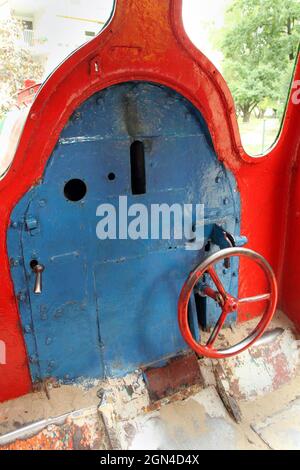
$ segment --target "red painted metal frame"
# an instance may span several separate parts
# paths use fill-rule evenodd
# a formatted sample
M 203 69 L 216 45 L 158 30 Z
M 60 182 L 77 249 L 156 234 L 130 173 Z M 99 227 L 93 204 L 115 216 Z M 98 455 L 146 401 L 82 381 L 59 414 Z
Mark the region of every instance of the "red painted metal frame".
M 132 80 L 144 80 L 160 83 L 172 88 L 187 98 L 200 110 L 207 122 L 218 157 L 235 175 L 241 195 L 242 209 L 242 233 L 247 234 L 250 246 L 268 259 L 280 280 L 284 256 L 285 236 L 290 223 L 286 216 L 290 193 L 293 165 L 299 152 L 299 122 L 300 108 L 290 100 L 279 140 L 270 152 L 261 158 L 254 159 L 247 155 L 242 147 L 232 98 L 229 90 L 221 75 L 205 56 L 195 48 L 184 31 L 182 20 L 182 0 L 117 0 L 114 14 L 109 24 L 97 37 L 79 49 L 57 68 L 39 91 L 24 128 L 11 169 L 0 183 L 0 248 L 1 270 L 0 301 L 0 339 L 6 343 L 7 353 L 7 365 L 0 365 L 0 401 L 15 397 L 30 391 L 32 387 L 6 247 L 6 235 L 12 209 L 20 199 L 42 176 L 45 166 L 63 128 L 73 111 L 92 94 L 111 85 Z M 290 217 L 295 228 L 299 230 L 300 221 L 291 209 Z M 255 282 L 247 272 L 240 272 L 250 284 Z M 299 274 L 300 268 L 292 268 L 288 264 L 287 269 L 293 269 L 294 279 Z M 294 77 L 300 79 L 300 61 Z M 294 192 L 300 191 L 294 183 Z M 285 285 L 285 293 L 290 288 Z M 296 261 L 291 259 L 291 265 Z

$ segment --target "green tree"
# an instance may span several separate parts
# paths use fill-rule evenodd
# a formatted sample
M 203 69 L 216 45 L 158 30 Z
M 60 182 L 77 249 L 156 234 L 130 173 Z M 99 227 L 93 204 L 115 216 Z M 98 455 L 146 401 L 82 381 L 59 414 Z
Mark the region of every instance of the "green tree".
M 291 72 L 297 53 L 300 36 L 300 0 L 233 0 L 225 15 L 225 25 L 218 41 L 224 56 L 224 66 L 223 73 L 230 87 L 236 103 L 238 113 L 242 115 L 244 122 L 248 122 L 252 111 L 259 105 L 263 107 L 265 103 L 273 103 L 272 108 L 277 109 L 283 106 L 284 97 L 282 92 L 283 84 L 286 84 L 287 72 Z
M 26 47 L 22 38 L 23 33 L 21 21 L 12 18 L 0 21 L 0 118 L 3 117 L 15 102 L 15 93 L 23 87 L 25 79 L 33 79 L 37 81 L 41 80 L 43 73 L 43 68 L 39 61 L 33 56 L 29 48 Z

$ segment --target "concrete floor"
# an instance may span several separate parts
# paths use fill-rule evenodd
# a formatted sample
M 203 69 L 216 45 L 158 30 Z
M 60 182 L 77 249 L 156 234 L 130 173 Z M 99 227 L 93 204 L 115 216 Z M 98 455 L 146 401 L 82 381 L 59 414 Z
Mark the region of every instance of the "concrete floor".
M 238 424 L 229 416 L 214 387 L 209 387 L 192 396 L 186 400 L 165 405 L 157 411 L 146 414 L 142 414 L 134 419 L 119 423 L 119 433 L 122 437 L 122 447 L 128 449 L 162 449 L 178 450 L 182 449 L 191 450 L 211 449 L 216 450 L 278 450 L 283 449 L 300 450 L 300 397 L 300 375 L 288 385 L 263 397 L 258 398 L 250 403 L 244 402 L 239 403 L 242 414 L 242 421 Z
M 300 392 L 299 339 L 291 326 L 280 313 L 273 320 L 268 340 L 231 359 L 220 361 L 202 359 L 198 362 L 203 382 L 179 391 L 157 402 L 151 402 L 142 374 L 138 371 L 123 378 L 77 386 L 60 386 L 48 383 L 47 393 L 43 390 L 0 405 L 0 449 L 133 449 L 152 450 L 165 449 L 169 450 L 234 449 L 261 450 L 300 449 Z M 229 331 L 229 335 L 244 335 L 245 324 L 239 331 Z M 228 396 L 233 407 L 228 406 Z M 232 413 L 232 408 L 239 413 Z

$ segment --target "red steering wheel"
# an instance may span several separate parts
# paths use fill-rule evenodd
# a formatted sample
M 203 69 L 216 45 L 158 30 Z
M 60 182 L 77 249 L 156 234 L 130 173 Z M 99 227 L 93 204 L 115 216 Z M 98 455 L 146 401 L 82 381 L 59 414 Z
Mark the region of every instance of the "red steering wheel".
M 259 254 L 249 249 L 241 248 L 228 248 L 219 251 L 206 259 L 190 273 L 183 287 L 179 298 L 178 307 L 178 318 L 180 331 L 187 344 L 199 355 L 214 358 L 226 358 L 240 353 L 252 345 L 264 332 L 271 320 L 276 308 L 278 293 L 276 279 L 273 270 L 267 261 Z M 214 268 L 215 263 L 232 257 L 240 257 L 249 258 L 256 262 L 262 269 L 267 279 L 269 292 L 251 297 L 238 299 L 226 292 L 223 285 Z M 198 343 L 194 338 L 191 332 L 188 319 L 188 306 L 191 295 L 195 286 L 205 273 L 209 274 L 217 290 L 207 286 L 203 288 L 201 294 L 209 297 L 215 300 L 221 308 L 221 314 L 206 343 L 202 344 Z M 241 304 L 262 301 L 268 302 L 268 305 L 263 314 L 258 324 L 246 338 L 235 345 L 224 349 L 215 349 L 214 344 L 225 321 L 228 315 L 237 311 Z

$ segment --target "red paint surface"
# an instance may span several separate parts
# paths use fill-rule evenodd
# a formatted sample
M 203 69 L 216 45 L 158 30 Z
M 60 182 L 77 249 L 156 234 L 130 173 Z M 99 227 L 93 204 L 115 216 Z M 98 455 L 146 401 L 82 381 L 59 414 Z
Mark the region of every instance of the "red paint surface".
M 111 21 L 101 34 L 78 50 L 54 72 L 39 91 L 22 134 L 12 167 L 5 178 L 0 183 L 0 248 L 1 270 L 0 301 L 0 339 L 7 343 L 7 365 L 0 365 L 0 401 L 15 397 L 31 390 L 31 383 L 18 310 L 13 288 L 6 248 L 6 233 L 13 207 L 41 176 L 61 131 L 72 113 L 79 105 L 94 93 L 111 85 L 131 80 L 141 80 L 157 82 L 172 88 L 187 98 L 200 110 L 207 122 L 218 157 L 235 175 L 241 195 L 242 207 L 242 233 L 247 235 L 250 247 L 265 256 L 273 267 L 279 280 L 284 272 L 283 295 L 290 295 L 292 287 L 300 277 L 300 271 L 295 254 L 300 252 L 299 219 L 296 215 L 300 209 L 299 171 L 291 169 L 295 162 L 299 145 L 300 106 L 295 105 L 290 101 L 280 138 L 272 150 L 265 156 L 259 159 L 250 158 L 242 148 L 232 97 L 222 77 L 205 56 L 195 48 L 185 33 L 181 18 L 182 0 L 117 0 L 115 13 Z M 256 280 L 243 266 L 240 273 L 240 295 L 251 286 L 258 288 Z M 281 304 L 286 306 L 287 313 L 299 323 L 300 315 L 300 304 L 294 296 L 292 301 L 281 298 Z M 298 61 L 295 79 L 300 79 L 300 62 Z M 285 246 L 293 249 L 284 253 Z M 287 285 L 290 277 L 294 284 Z M 292 197 L 298 197 L 297 204 Z M 282 269 L 285 255 L 284 271 Z
M 298 133 L 298 143 L 297 152 L 289 156 L 292 162 L 290 170 L 290 184 L 288 188 L 289 201 L 286 209 L 287 225 L 285 237 L 284 261 L 282 266 L 281 301 L 281 306 L 284 312 L 291 318 L 298 330 L 300 330 L 300 240 L 300 144 L 299 139 L 300 121 L 298 115 L 298 128 L 296 132 Z M 300 103 L 297 108 L 300 108 Z

